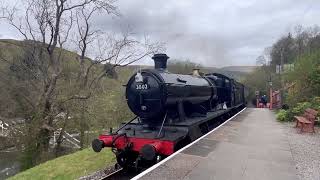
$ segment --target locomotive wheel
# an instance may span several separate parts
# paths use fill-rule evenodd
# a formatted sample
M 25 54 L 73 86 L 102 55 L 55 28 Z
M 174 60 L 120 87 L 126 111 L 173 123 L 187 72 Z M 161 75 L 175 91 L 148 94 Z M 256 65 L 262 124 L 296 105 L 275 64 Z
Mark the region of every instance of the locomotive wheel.
M 142 170 L 141 167 L 142 169 L 141 164 L 141 157 L 139 156 L 136 160 L 134 164 L 134 171 L 136 172 L 140 172 Z
M 117 162 L 114 167 L 116 170 L 120 169 L 121 167 Z
M 124 168 L 128 167 L 128 166 L 130 162 L 129 161 L 129 157 L 128 159 L 127 153 L 121 152 L 120 152 L 116 157 L 118 165 L 119 165 Z
M 117 164 L 123 168 L 125 169 L 129 169 L 130 167 L 134 167 L 134 164 L 137 158 L 137 156 L 133 154 L 129 151 L 130 152 L 126 151 L 121 151 L 116 154 L 116 156 Z

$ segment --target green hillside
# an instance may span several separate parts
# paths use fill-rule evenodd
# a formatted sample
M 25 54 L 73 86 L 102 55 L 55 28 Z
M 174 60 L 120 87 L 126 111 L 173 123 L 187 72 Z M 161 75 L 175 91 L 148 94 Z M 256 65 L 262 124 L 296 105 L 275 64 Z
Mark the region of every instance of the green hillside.
M 124 67 L 122 68 L 116 69 L 116 74 L 117 78 L 104 78 L 103 81 L 104 86 L 102 91 L 95 95 L 99 96 L 99 108 L 92 106 L 93 114 L 102 114 L 99 116 L 93 117 L 101 120 L 98 126 L 104 128 L 103 122 L 111 122 L 120 115 L 116 112 L 121 109 L 124 114 L 129 113 L 128 109 L 127 109 L 124 97 L 124 89 L 123 84 L 126 84 L 128 78 L 132 73 L 136 69 L 128 67 Z M 19 58 L 19 55 L 22 54 L 22 49 L 21 51 L 23 45 L 21 41 L 2 39 L 0 42 L 0 57 L 4 56 L 6 60 L 9 60 L 9 62 L 3 61 L 0 60 L 0 83 L 1 87 L 5 87 L 0 89 L 0 115 L 4 117 L 12 118 L 22 116 L 24 115 L 20 113 L 14 108 L 18 106 L 14 103 L 17 103 L 15 98 L 13 100 L 11 89 L 7 85 L 7 83 L 15 83 L 10 76 L 10 72 L 9 72 L 12 67 L 15 58 Z M 78 62 L 76 60 L 78 56 L 76 53 L 64 50 L 64 55 L 69 60 L 65 63 L 63 71 L 75 71 Z M 62 86 L 66 86 L 64 83 Z M 116 124 L 112 124 L 113 127 Z

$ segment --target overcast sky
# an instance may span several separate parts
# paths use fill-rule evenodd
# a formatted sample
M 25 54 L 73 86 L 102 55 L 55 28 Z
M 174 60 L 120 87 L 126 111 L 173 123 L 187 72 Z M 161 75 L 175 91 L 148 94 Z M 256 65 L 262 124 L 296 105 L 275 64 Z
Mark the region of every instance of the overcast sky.
M 320 0 L 212 0 L 147 0 L 118 0 L 117 5 L 122 16 L 115 18 L 111 18 L 107 16 L 95 16 L 94 21 L 95 25 L 107 30 L 117 31 L 128 24 L 137 36 L 147 34 L 154 40 L 166 43 L 166 52 L 171 58 L 180 59 L 189 59 L 207 66 L 250 65 L 255 65 L 255 59 L 263 52 L 264 48 L 270 46 L 280 37 L 293 29 L 296 25 L 300 24 L 304 26 L 312 26 L 316 24 L 320 24 Z M 12 38 L 19 39 L 18 33 L 11 28 L 6 24 L 0 22 L 0 38 Z M 149 60 L 142 60 L 143 64 L 150 62 Z M 10 0 L 0 0 L 5 1 L 10 2 Z

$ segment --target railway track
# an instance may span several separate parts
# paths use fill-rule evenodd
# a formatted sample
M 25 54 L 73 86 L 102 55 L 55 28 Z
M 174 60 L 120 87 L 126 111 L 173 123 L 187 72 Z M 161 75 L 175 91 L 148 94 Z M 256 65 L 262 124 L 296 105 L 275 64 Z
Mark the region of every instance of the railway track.
M 99 180 L 128 180 L 139 174 L 141 172 L 131 171 L 127 171 L 122 168 L 121 168 L 117 170 L 116 170 L 105 175 L 100 178 Z
M 114 171 L 109 173 L 110 174 L 107 174 L 101 177 L 99 180 L 111 179 L 116 176 L 117 176 L 117 174 L 121 173 L 123 170 L 123 168 L 121 168 L 119 169 Z

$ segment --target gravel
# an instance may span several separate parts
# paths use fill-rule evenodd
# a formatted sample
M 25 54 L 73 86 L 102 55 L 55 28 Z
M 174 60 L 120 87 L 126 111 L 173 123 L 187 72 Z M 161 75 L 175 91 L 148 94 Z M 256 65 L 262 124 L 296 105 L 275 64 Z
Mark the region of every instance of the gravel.
M 96 180 L 100 179 L 105 176 L 105 175 L 110 174 L 110 173 L 115 171 L 114 167 L 108 167 L 102 170 L 97 171 L 90 175 L 81 177 L 80 176 L 79 180 L 91 180 L 95 179 Z
M 288 140 L 290 145 L 293 158 L 296 164 L 296 168 L 298 173 L 299 178 L 302 180 L 320 180 L 320 127 L 315 127 L 316 133 L 312 134 L 313 133 L 300 133 L 298 129 L 294 128 L 295 123 L 285 123 L 285 129 L 288 134 Z

